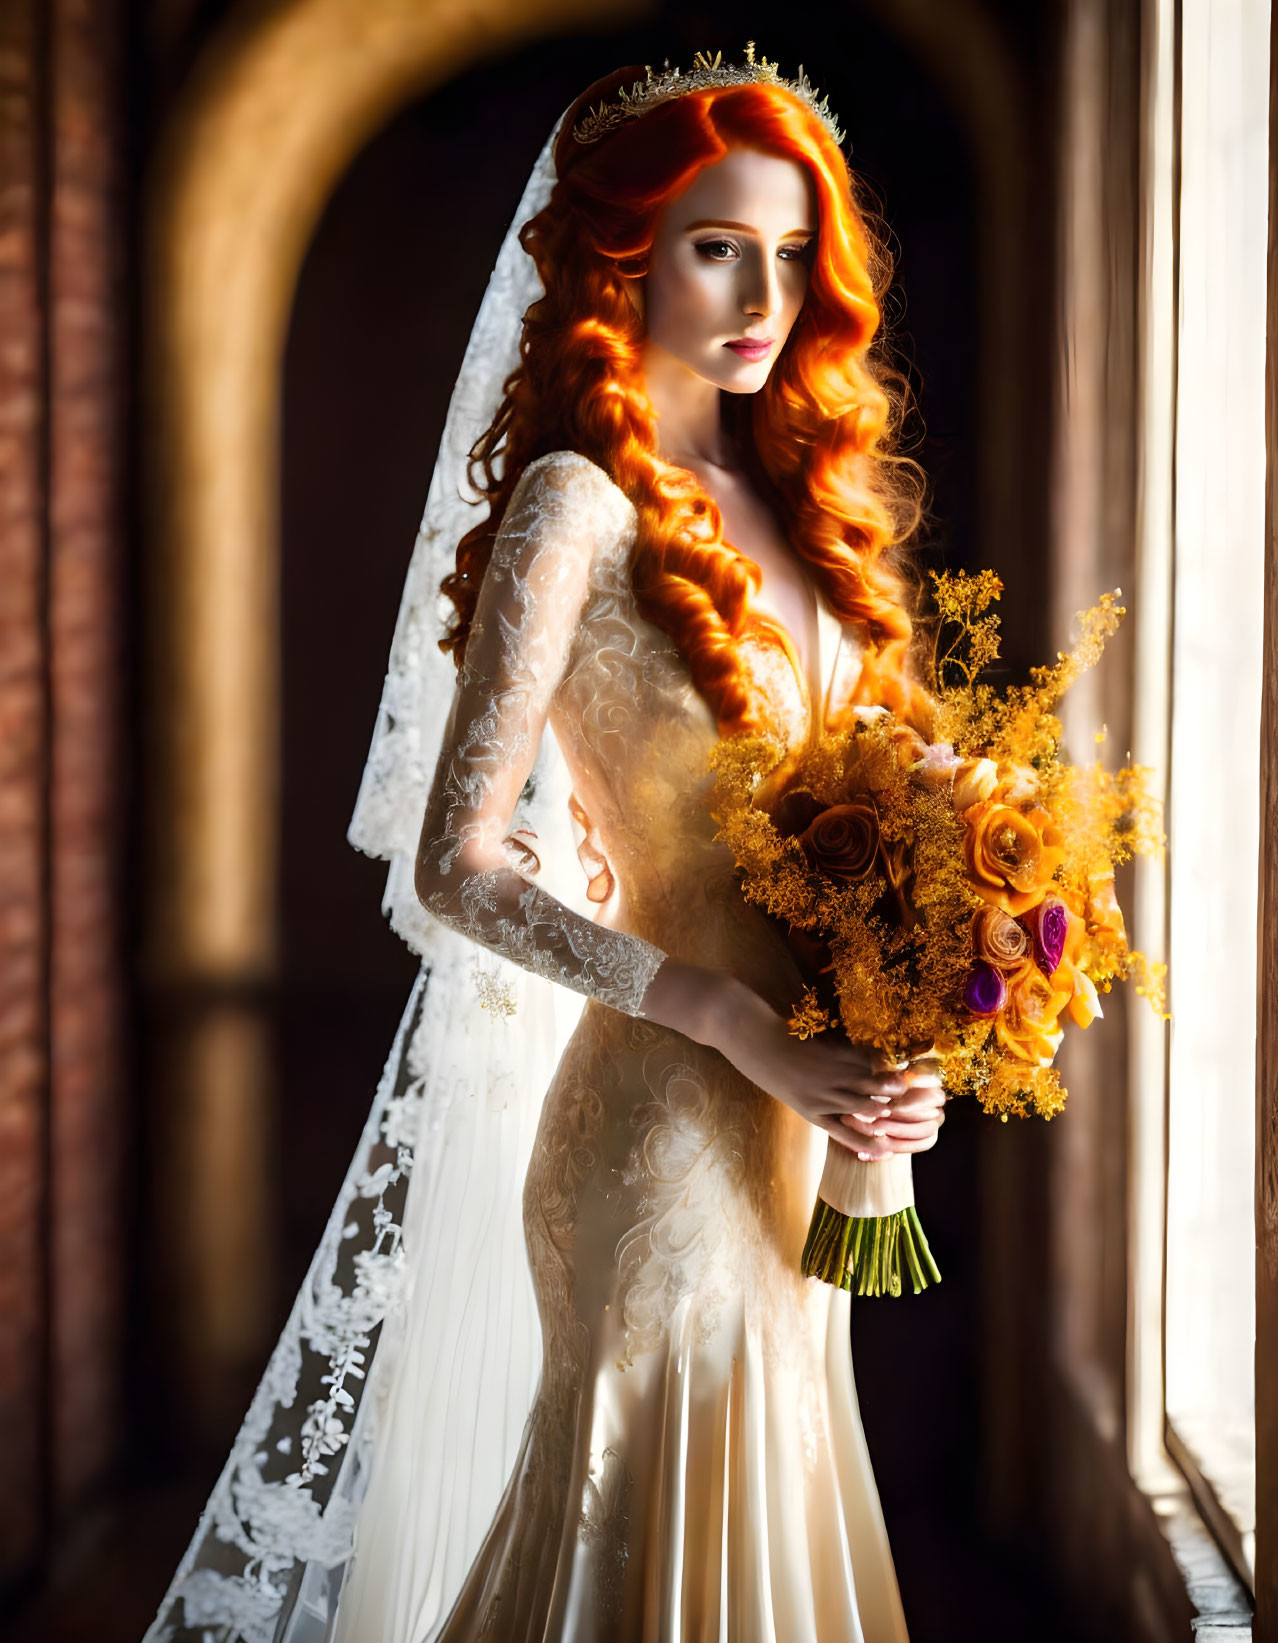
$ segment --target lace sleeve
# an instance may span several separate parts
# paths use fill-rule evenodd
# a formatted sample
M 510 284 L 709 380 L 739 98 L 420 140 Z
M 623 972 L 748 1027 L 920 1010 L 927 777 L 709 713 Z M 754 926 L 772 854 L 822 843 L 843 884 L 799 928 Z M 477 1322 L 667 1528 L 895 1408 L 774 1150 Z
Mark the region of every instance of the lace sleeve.
M 587 595 L 593 556 L 617 543 L 626 523 L 626 500 L 594 464 L 576 454 L 561 451 L 529 465 L 512 495 L 485 574 L 418 845 L 415 882 L 422 905 L 444 922 L 518 965 L 635 1016 L 666 954 L 639 937 L 596 925 L 528 880 L 526 859 L 508 838 L 520 795 L 533 768 L 553 698 L 566 672 Z

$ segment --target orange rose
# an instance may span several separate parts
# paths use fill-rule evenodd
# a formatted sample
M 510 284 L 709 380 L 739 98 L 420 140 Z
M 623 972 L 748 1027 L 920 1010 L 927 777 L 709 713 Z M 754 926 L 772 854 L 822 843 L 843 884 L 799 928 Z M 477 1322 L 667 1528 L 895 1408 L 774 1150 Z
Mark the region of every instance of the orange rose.
M 976 958 L 1005 973 L 1013 973 L 1020 970 L 1031 951 L 1031 942 L 1028 932 L 1014 919 L 1000 909 L 991 906 L 980 909 L 974 916 L 972 926 L 973 945 Z
M 1074 964 L 1063 964 L 1060 971 L 1053 979 L 1054 986 L 1068 985 L 1072 990 L 1068 1005 L 1070 1016 L 1080 1028 L 1087 1028 L 1093 1020 L 1104 1017 L 1096 987 L 1089 977 Z
M 1044 977 L 1035 964 L 1030 963 L 1011 981 L 1006 1004 L 995 1020 L 995 1030 L 1000 1042 L 1013 1055 L 1036 1066 L 1049 1066 L 1064 1035 L 1058 1020 L 1061 1011 L 1070 1000 L 1070 993 Z
M 1064 856 L 1061 832 L 1047 812 L 1036 809 L 1026 814 L 992 800 L 986 800 L 967 810 L 965 847 L 973 888 L 986 901 L 1016 918 L 1041 900 Z
M 880 830 L 877 810 L 872 800 L 863 799 L 828 808 L 817 817 L 800 837 L 799 841 L 813 867 L 832 878 L 849 884 L 864 879 L 874 866 L 878 853 Z

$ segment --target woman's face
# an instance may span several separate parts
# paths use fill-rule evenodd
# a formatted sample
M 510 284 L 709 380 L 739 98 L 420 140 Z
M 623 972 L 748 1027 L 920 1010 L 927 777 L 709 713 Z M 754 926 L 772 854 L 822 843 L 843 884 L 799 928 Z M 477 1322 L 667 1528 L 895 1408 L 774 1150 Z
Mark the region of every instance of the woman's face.
M 754 149 L 736 148 L 700 172 L 684 192 L 666 205 L 658 219 L 642 293 L 648 345 L 674 356 L 701 377 L 732 393 L 753 393 L 763 386 L 803 305 L 818 224 L 815 190 L 809 172 L 796 161 Z M 766 347 L 732 347 L 753 341 Z

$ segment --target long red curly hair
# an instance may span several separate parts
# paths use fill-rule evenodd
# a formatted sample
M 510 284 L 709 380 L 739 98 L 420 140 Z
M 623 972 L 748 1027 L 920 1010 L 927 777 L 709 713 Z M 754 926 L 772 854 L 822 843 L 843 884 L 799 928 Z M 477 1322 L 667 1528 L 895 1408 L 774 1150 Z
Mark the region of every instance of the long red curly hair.
M 460 664 L 482 580 L 505 507 L 524 468 L 543 453 L 570 448 L 596 462 L 632 500 L 639 518 L 632 582 L 641 613 L 675 642 L 724 734 L 761 725 L 767 713 L 738 649 L 747 634 L 779 643 L 775 631 L 750 609 L 760 569 L 723 539 L 721 512 L 692 474 L 657 455 L 655 420 L 642 375 L 643 323 L 624 281 L 643 276 L 660 210 L 732 147 L 752 147 L 796 160 L 814 181 L 820 223 L 804 304 L 764 387 L 753 395 L 725 395 L 724 414 L 746 450 L 750 473 L 830 607 L 843 621 L 859 624 L 867 641 L 856 701 L 883 704 L 925 729 L 930 701 L 911 665 L 914 589 L 902 570 L 900 550 L 923 516 L 924 477 L 916 461 L 894 451 L 909 390 L 886 356 L 880 300 L 891 278 L 892 262 L 859 201 L 860 186 L 819 116 L 779 84 L 755 83 L 685 92 L 587 146 L 576 143 L 571 128 L 588 108 L 642 77 L 641 69 L 623 69 L 588 89 L 566 114 L 555 155 L 558 180 L 547 206 L 521 228 L 521 245 L 533 257 L 546 294 L 525 315 L 519 366 L 505 383 L 503 403 L 471 453 L 471 483 L 490 503 L 489 515 L 458 544 L 456 570 L 441 584 L 456 614 L 442 645 Z

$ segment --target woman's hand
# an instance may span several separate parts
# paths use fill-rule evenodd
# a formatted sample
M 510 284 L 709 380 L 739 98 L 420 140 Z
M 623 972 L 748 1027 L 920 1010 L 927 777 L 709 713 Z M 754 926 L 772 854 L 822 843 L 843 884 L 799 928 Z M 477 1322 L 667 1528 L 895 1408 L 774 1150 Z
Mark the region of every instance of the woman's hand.
M 748 1079 L 791 1108 L 847 1149 L 885 1157 L 894 1147 L 875 1149 L 874 1137 L 878 1134 L 888 1103 L 924 1101 L 925 1083 L 912 1090 L 908 1073 L 883 1066 L 881 1058 L 833 1033 L 802 1040 L 789 1031 L 787 1020 L 751 989 L 727 974 L 667 959 L 651 984 L 643 1002 L 643 1017 L 671 1027 L 720 1051 Z M 912 1108 L 900 1122 L 912 1137 L 919 1124 Z
M 899 1153 L 911 1153 L 929 1150 L 936 1142 L 940 1125 L 944 1122 L 946 1097 L 935 1060 L 925 1055 L 908 1063 L 900 1072 L 908 1087 L 903 1094 L 894 1096 L 873 1128 L 873 1135 L 868 1141 L 857 1139 L 857 1155 L 875 1160 Z

